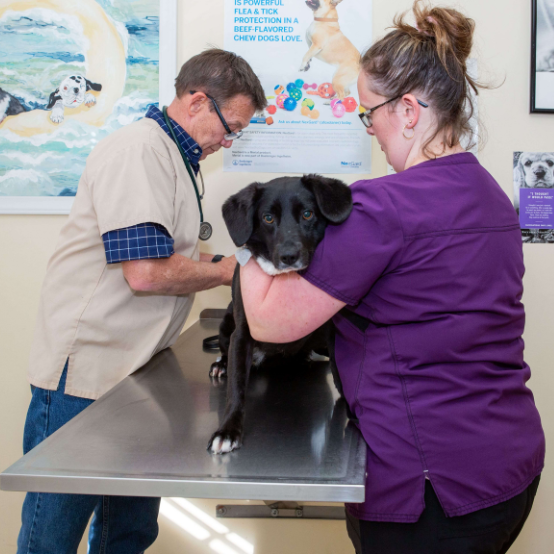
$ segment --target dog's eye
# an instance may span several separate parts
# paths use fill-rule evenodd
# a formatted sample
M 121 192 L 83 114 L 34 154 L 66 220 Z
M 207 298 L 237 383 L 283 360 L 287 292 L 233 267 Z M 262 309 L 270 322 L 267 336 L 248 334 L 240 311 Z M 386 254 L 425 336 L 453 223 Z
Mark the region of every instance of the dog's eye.
M 554 162 L 551 160 L 547 160 L 548 167 L 549 166 L 551 167 L 554 166 Z
M 270 214 L 266 214 L 262 216 L 264 217 L 263 218 L 266 223 L 270 224 L 274 223 L 274 219 L 272 215 Z
M 527 160 L 524 165 L 528 167 L 532 165 L 532 161 L 528 160 Z
M 307 210 L 303 212 L 302 217 L 306 220 L 310 220 L 313 216 L 313 212 L 309 210 Z

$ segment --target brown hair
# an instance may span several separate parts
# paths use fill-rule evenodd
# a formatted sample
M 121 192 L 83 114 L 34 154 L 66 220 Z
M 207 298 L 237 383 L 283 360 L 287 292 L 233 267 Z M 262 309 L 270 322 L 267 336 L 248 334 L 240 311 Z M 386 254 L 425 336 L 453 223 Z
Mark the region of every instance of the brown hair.
M 213 97 L 220 108 L 224 107 L 228 101 L 240 94 L 250 99 L 256 111 L 261 111 L 268 105 L 263 88 L 258 78 L 246 60 L 231 52 L 215 48 L 211 48 L 189 59 L 181 68 L 175 82 L 176 92 L 178 99 L 192 90 L 204 92 Z
M 471 91 L 478 95 L 478 83 L 468 74 L 466 62 L 471 52 L 475 22 L 453 9 L 421 5 L 422 0 L 416 0 L 413 5 L 416 27 L 411 26 L 404 21 L 406 13 L 396 16 L 393 23 L 392 31 L 366 51 L 361 59 L 362 71 L 371 77 L 373 91 L 390 99 L 411 92 L 419 94 L 433 109 L 437 119 L 435 133 L 423 146 L 423 153 L 430 158 L 434 153 L 429 150 L 429 145 L 441 132 L 444 146 L 452 147 L 472 135 L 470 120 L 474 113 Z

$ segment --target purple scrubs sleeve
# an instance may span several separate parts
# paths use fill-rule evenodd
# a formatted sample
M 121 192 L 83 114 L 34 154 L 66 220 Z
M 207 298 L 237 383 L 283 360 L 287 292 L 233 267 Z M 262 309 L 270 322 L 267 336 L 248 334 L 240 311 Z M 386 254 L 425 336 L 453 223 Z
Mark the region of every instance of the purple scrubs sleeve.
M 369 320 L 369 327 L 363 332 L 339 313 L 335 318 L 337 363 L 346 398 L 368 446 L 366 502 L 346 506 L 355 517 L 372 521 L 416 522 L 424 509 L 424 481 L 429 478 L 448 517 L 463 515 L 504 501 L 522 492 L 541 471 L 544 463 L 544 434 L 531 391 L 525 386 L 531 372 L 523 357 L 524 308 L 521 302 L 524 267 L 519 225 L 515 211 L 504 192 L 472 154 L 462 153 L 419 164 L 399 174 L 352 184 L 354 207 L 351 217 L 341 226 L 329 226 L 304 277 L 311 283 L 348 304 L 348 308 Z

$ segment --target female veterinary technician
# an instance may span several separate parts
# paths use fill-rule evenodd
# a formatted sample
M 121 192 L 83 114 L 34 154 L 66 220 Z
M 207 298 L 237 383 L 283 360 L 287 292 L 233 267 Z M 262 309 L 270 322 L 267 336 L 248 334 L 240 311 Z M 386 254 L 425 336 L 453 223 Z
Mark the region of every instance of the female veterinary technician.
M 252 260 L 241 269 L 242 294 L 252 336 L 259 341 L 288 342 L 302 337 L 332 317 L 336 325 L 336 359 L 346 398 L 368 445 L 366 502 L 347 506 L 349 532 L 358 553 L 398 554 L 505 553 L 520 531 L 532 505 L 544 460 L 544 436 L 531 391 L 525 385 L 531 371 L 523 359 L 524 308 L 521 302 L 523 267 L 521 236 L 515 211 L 504 192 L 476 158 L 461 147 L 460 140 L 471 131 L 465 106 L 474 83 L 467 74 L 466 61 L 471 50 L 474 22 L 452 9 L 424 8 L 415 2 L 416 29 L 397 17 L 393 30 L 364 54 L 358 88 L 368 134 L 375 136 L 397 174 L 352 184 L 354 210 L 345 224 L 329 227 L 304 277 L 294 273 L 270 277 Z

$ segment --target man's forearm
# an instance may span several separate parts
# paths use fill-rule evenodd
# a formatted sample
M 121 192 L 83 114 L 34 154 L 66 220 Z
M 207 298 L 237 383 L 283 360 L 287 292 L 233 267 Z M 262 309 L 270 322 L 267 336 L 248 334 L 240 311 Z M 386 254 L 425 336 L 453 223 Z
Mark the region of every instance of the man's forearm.
M 124 274 L 131 287 L 137 291 L 168 295 L 178 295 L 205 290 L 229 283 L 229 270 L 224 263 L 211 263 L 211 261 L 194 261 L 178 254 L 174 254 L 170 257 L 162 259 L 129 261 L 131 262 L 122 262 Z
M 213 254 L 202 253 L 201 251 L 200 256 L 200 261 L 203 262 L 211 262 L 214 256 Z

